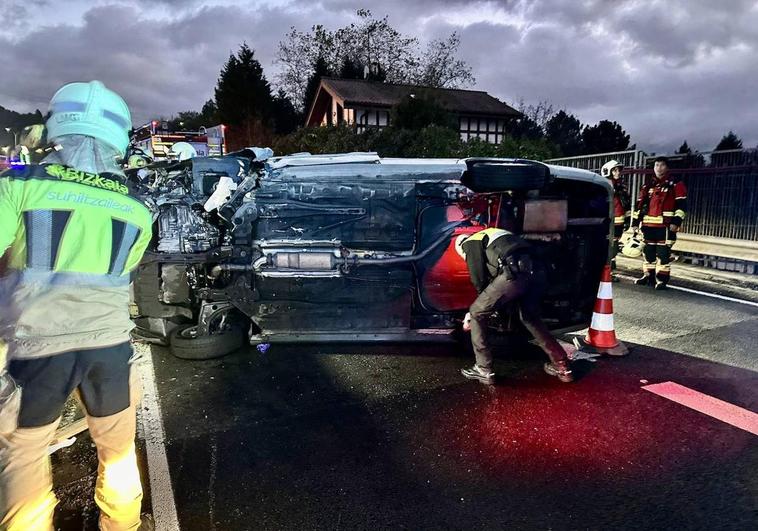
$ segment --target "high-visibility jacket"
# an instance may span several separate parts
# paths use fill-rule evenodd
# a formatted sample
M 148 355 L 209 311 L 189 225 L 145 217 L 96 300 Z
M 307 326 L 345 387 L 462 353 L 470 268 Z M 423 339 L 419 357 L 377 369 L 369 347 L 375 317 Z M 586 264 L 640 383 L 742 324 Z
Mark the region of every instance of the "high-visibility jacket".
M 675 182 L 668 177 L 661 179 L 655 178 L 643 186 L 640 191 L 635 219 L 643 226 L 652 227 L 667 227 L 672 224 L 677 226 L 681 225 L 686 215 L 687 203 L 687 189 L 683 182 Z
M 128 313 L 130 272 L 137 266 L 152 236 L 152 216 L 149 210 L 117 176 L 92 174 L 57 164 L 14 168 L 0 174 L 0 321 L 0 338 L 8 344 L 10 359 L 26 359 L 46 356 L 70 350 L 103 347 L 127 341 L 133 325 Z
M 482 292 L 494 277 L 498 275 L 505 259 L 519 251 L 529 249 L 529 244 L 513 233 L 497 228 L 488 228 L 473 234 L 462 243 L 461 247 L 465 254 L 471 280 L 478 293 Z

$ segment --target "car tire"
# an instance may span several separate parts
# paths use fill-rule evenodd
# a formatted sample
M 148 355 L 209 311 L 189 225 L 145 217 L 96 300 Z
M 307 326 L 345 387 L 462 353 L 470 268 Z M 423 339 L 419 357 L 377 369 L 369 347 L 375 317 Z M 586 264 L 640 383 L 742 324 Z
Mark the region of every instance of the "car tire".
M 170 341 L 170 351 L 176 358 L 188 360 L 209 360 L 224 356 L 239 348 L 244 344 L 245 336 L 245 331 L 240 325 L 234 325 L 228 330 L 221 333 L 199 336 L 193 336 L 192 331 L 197 325 L 185 325 L 177 328 L 171 332 Z
M 546 165 L 530 161 L 523 161 L 519 160 L 508 163 L 494 161 L 470 159 L 467 163 L 468 168 L 462 180 L 463 184 L 475 192 L 479 193 L 498 192 L 510 190 L 532 190 L 544 188 L 550 182 L 550 170 Z

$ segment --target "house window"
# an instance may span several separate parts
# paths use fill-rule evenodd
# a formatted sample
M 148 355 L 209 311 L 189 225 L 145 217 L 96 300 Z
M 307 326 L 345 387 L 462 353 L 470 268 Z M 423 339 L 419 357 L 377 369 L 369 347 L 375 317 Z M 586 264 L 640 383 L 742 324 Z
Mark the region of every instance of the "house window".
M 473 117 L 461 116 L 459 119 L 459 126 L 460 136 L 463 141 L 467 141 L 471 139 L 478 138 L 489 143 L 498 144 L 502 142 L 505 133 L 504 128 L 504 120 L 499 119 L 492 117 Z
M 355 109 L 355 123 L 359 131 L 365 130 L 368 127 L 378 127 L 382 128 L 388 126 L 390 121 L 389 111 L 382 109 Z

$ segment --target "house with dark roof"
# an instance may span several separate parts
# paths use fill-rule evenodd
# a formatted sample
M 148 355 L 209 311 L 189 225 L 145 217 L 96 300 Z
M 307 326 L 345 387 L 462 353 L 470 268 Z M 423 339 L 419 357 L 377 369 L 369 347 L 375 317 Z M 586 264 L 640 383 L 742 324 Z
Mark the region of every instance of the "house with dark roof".
M 457 118 L 461 137 L 464 141 L 477 137 L 488 142 L 497 144 L 501 142 L 506 131 L 507 123 L 512 119 L 521 117 L 521 113 L 485 92 L 479 91 L 428 87 L 353 79 L 322 78 L 313 101 L 309 103 L 305 126 L 321 126 L 343 124 L 355 126 L 360 130 L 370 127 L 385 127 L 390 125 L 390 109 L 405 98 L 422 94 L 433 99 Z

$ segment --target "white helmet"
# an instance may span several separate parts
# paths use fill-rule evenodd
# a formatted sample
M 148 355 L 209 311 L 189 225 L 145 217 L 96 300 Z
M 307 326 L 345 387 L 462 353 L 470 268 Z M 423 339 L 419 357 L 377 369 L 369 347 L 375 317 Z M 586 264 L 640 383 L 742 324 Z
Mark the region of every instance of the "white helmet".
M 169 156 L 176 159 L 180 161 L 188 160 L 192 158 L 197 157 L 197 152 L 193 146 L 189 143 L 185 142 L 175 142 L 169 152 Z
M 54 142 L 59 138 L 68 135 L 83 135 L 93 137 L 113 147 L 123 156 L 129 143 L 129 133 L 132 126 L 130 113 L 127 105 L 119 95 L 106 87 L 99 81 L 92 81 L 88 83 L 76 82 L 65 85 L 56 92 L 50 103 L 51 114 L 46 124 L 49 141 Z
M 614 159 L 607 162 L 601 168 L 601 176 L 608 178 L 610 178 L 612 174 L 612 170 L 617 167 L 622 169 L 624 165 Z
M 644 241 L 642 241 L 638 233 L 634 233 L 623 246 L 620 252 L 625 256 L 632 258 L 636 258 L 642 255 L 644 247 Z

